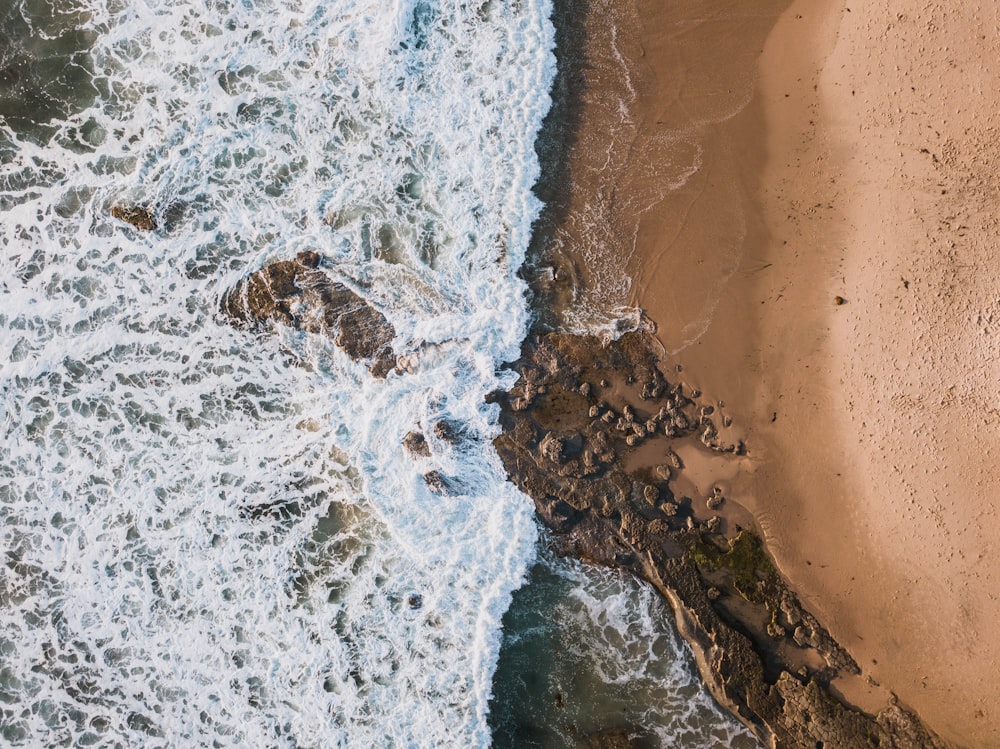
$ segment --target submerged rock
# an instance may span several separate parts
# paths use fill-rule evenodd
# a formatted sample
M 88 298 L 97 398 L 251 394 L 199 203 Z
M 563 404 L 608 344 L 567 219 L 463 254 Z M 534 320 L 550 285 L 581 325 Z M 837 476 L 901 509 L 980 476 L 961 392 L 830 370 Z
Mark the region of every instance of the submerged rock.
M 459 493 L 462 489 L 460 481 L 454 477 L 447 476 L 436 470 L 433 470 L 423 474 L 424 482 L 432 493 L 439 495 L 449 495 Z
M 454 445 L 458 443 L 460 439 L 460 431 L 452 422 L 445 420 L 439 420 L 434 424 L 433 429 L 435 436 L 443 442 Z
M 577 749 L 652 749 L 658 745 L 657 741 L 649 735 L 637 728 L 622 728 L 607 729 L 588 735 L 577 743 Z
M 354 360 L 364 360 L 375 377 L 385 377 L 397 364 L 391 345 L 396 332 L 384 315 L 359 295 L 322 269 L 320 256 L 314 252 L 300 252 L 294 260 L 276 261 L 253 273 L 225 294 L 221 302 L 221 310 L 235 323 L 255 327 L 276 323 L 315 334 L 327 335 Z
M 416 431 L 412 431 L 403 437 L 403 445 L 411 455 L 425 457 L 430 457 L 431 453 L 430 448 L 423 434 Z

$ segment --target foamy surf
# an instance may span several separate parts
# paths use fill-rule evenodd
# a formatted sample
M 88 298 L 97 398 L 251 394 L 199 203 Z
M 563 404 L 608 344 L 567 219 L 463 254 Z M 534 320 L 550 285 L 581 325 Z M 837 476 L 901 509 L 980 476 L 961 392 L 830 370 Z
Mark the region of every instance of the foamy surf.
M 529 189 L 539 175 L 532 144 L 548 104 L 552 62 L 548 4 L 191 2 L 168 0 L 126 5 L 111 2 L 28 13 L 29 37 L 86 29 L 94 92 L 71 113 L 45 112 L 46 124 L 3 123 L 2 314 L 2 531 L 5 565 L 0 573 L 0 735 L 10 745 L 191 746 L 481 746 L 489 744 L 486 714 L 502 616 L 534 553 L 536 530 L 530 503 L 508 484 L 490 445 L 497 414 L 483 396 L 502 384 L 497 366 L 516 354 L 528 320 L 518 271 L 538 206 Z M 287 258 L 303 248 L 320 251 L 342 279 L 390 317 L 413 372 L 378 382 L 331 344 L 289 331 L 257 338 L 229 327 L 217 315 L 218 298 L 235 281 L 270 259 Z M 460 443 L 432 442 L 435 457 L 414 461 L 401 447 L 403 434 L 444 419 L 458 426 Z M 154 234 L 140 234 L 107 215 L 114 203 L 148 204 L 172 219 Z M 431 494 L 420 475 L 431 469 L 462 476 L 461 491 L 445 498 Z

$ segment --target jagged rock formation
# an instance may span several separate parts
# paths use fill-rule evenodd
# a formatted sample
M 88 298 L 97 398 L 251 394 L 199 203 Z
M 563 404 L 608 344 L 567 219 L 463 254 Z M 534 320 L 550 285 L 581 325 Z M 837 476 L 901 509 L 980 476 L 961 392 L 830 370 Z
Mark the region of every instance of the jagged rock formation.
M 403 445 L 411 455 L 422 457 L 430 457 L 432 453 L 424 435 L 418 431 L 411 431 L 404 436 Z
M 595 563 L 628 569 L 651 582 L 673 605 L 681 632 L 694 646 L 703 675 L 715 696 L 772 746 L 838 749 L 940 747 L 916 718 L 894 704 L 873 717 L 842 701 L 830 686 L 839 679 L 860 678 L 857 663 L 804 608 L 771 563 L 758 535 L 739 528 L 723 535 L 721 518 L 694 507 L 688 498 L 676 498 L 669 482 L 684 466 L 673 446 L 686 440 L 723 453 L 742 454 L 745 445 L 723 441 L 713 420 L 714 408 L 697 402 L 698 395 L 668 382 L 659 369 L 647 336 L 631 332 L 610 345 L 593 338 L 551 334 L 526 344 L 523 358 L 514 365 L 522 377 L 510 392 L 493 394 L 502 407 L 502 433 L 494 442 L 512 480 L 533 499 L 559 550 Z M 635 458 L 640 448 L 659 457 L 651 466 Z M 724 498 L 714 492 L 707 501 L 708 510 L 718 510 Z
M 595 338 L 553 334 L 528 342 L 516 367 L 521 377 L 509 393 L 493 393 L 490 400 L 500 403 L 502 433 L 494 442 L 512 480 L 531 498 L 561 551 L 595 563 L 627 569 L 651 582 L 672 603 L 681 632 L 693 646 L 704 678 L 720 703 L 732 710 L 768 744 L 779 748 L 904 749 L 942 746 L 912 715 L 893 703 L 873 717 L 842 701 L 834 687 L 838 679 L 857 678 L 859 667 L 797 599 L 771 563 L 759 537 L 744 529 L 726 532 L 717 511 L 726 503 L 720 492 L 714 492 L 696 508 L 689 497 L 676 498 L 670 483 L 685 466 L 674 447 L 687 440 L 719 453 L 744 454 L 744 444 L 722 439 L 712 406 L 698 402 L 699 396 L 665 380 L 645 334 L 637 331 L 607 345 Z M 322 270 L 319 255 L 306 251 L 293 260 L 274 262 L 244 279 L 222 299 L 221 310 L 236 323 L 255 327 L 275 322 L 330 337 L 353 358 L 364 360 L 377 377 L 395 368 L 392 325 L 365 300 Z M 429 491 L 444 496 L 463 490 L 461 479 L 431 469 L 423 475 Z M 431 456 L 431 446 L 421 431 L 407 433 L 403 444 L 415 460 Z M 459 426 L 440 420 L 431 427 L 439 445 L 455 444 L 463 438 Z M 591 738 L 614 747 L 630 737 L 615 733 Z M 640 450 L 657 457 L 652 463 L 634 459 Z
M 384 315 L 348 287 L 332 278 L 321 266 L 321 258 L 316 252 L 300 252 L 294 260 L 276 261 L 253 273 L 241 281 L 222 298 L 221 309 L 235 323 L 255 327 L 277 323 L 312 333 L 330 336 L 352 359 L 365 361 L 373 375 L 384 378 L 397 364 L 392 348 L 395 331 Z

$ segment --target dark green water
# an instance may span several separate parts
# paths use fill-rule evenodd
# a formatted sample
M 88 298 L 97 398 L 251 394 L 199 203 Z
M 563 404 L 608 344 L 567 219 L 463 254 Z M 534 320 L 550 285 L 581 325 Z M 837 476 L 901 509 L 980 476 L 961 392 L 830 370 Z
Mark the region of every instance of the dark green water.
M 65 0 L 0 0 L 0 120 L 15 133 L 38 141 L 55 132 L 49 123 L 81 110 L 93 102 L 97 92 L 93 82 L 93 71 L 89 50 L 95 39 L 94 32 L 83 27 L 88 17 Z
M 718 708 L 699 679 L 691 652 L 676 633 L 668 604 L 648 586 L 618 571 L 588 567 L 573 561 L 546 557 L 533 568 L 527 584 L 514 594 L 513 604 L 504 619 L 504 637 L 495 678 L 490 723 L 496 749 L 587 747 L 588 738 L 603 731 L 629 735 L 635 749 L 676 747 L 682 749 L 721 747 L 748 749 L 760 746 L 750 733 Z

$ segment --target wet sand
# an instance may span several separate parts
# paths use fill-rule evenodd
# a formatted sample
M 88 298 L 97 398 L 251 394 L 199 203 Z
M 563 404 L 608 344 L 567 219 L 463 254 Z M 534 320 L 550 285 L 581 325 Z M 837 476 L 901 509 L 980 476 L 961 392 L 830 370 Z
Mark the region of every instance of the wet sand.
M 640 307 L 655 324 L 668 361 L 733 420 L 727 439 L 745 439 L 749 451 L 732 483 L 732 497 L 752 511 L 780 568 L 813 611 L 860 663 L 869 686 L 843 685 L 847 697 L 873 711 L 894 693 L 945 739 L 961 746 L 1000 746 L 1000 595 L 1000 566 L 989 545 L 997 529 L 1000 475 L 994 468 L 998 439 L 996 326 L 1000 326 L 1000 293 L 996 292 L 997 217 L 998 10 L 909 1 L 858 4 L 820 0 L 686 3 L 682 11 L 638 0 L 613 8 L 615 32 L 592 28 L 580 136 L 568 168 L 574 184 L 556 246 L 557 261 L 577 284 L 577 299 L 613 314 L 618 298 Z

